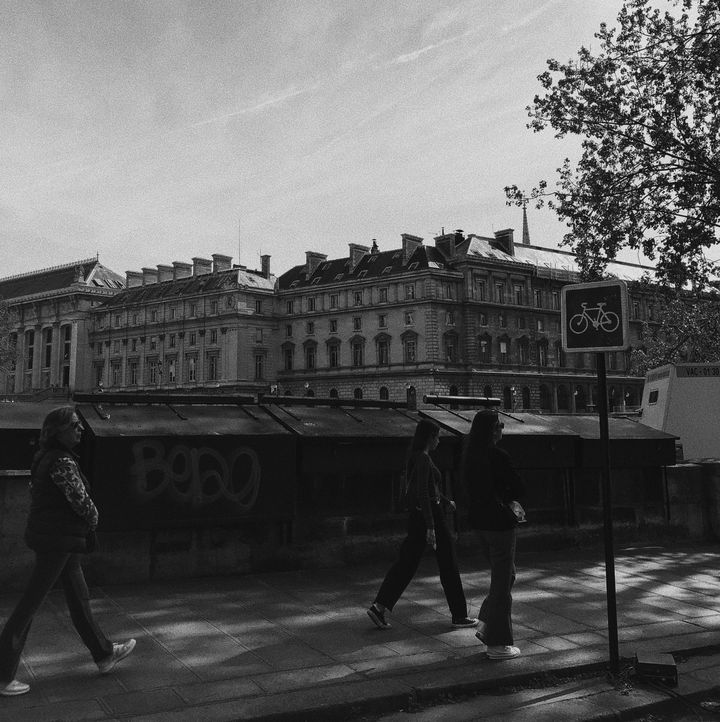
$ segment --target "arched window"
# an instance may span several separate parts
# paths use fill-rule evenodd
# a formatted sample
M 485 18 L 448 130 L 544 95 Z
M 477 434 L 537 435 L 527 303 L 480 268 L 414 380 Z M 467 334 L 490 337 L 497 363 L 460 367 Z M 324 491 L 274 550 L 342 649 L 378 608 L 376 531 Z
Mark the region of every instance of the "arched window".
M 340 365 L 340 343 L 339 339 L 330 339 L 326 345 L 327 349 L 328 367 L 331 368 L 338 368 Z
M 418 349 L 417 342 L 418 336 L 416 332 L 412 331 L 406 331 L 401 336 L 401 340 L 403 347 L 403 363 L 416 363 L 418 359 Z
M 559 385 L 557 391 L 557 395 L 558 411 L 570 411 L 570 401 L 568 389 L 565 385 Z
M 389 400 L 389 392 L 387 388 L 387 387 L 382 386 L 384 387 L 380 387 L 379 392 L 379 396 L 380 400 Z
M 575 407 L 576 411 L 585 411 L 587 406 L 586 393 L 584 387 L 577 385 L 574 392 L 575 400 Z
M 538 366 L 543 367 L 547 367 L 549 363 L 548 358 L 548 343 L 546 339 L 541 339 L 537 344 L 537 358 Z
M 489 398 L 493 396 L 492 387 L 489 385 L 485 385 L 483 391 L 485 398 Z
M 305 362 L 305 368 L 308 370 L 315 370 L 317 363 L 317 342 L 309 340 L 303 344 L 304 348 Z
M 527 387 L 522 387 L 522 405 L 523 409 L 529 409 L 531 404 L 530 399 L 530 389 Z
M 443 349 L 446 362 L 453 363 L 458 361 L 458 336 L 456 332 L 448 332 L 443 335 Z
M 551 398 L 550 391 L 547 385 L 542 384 L 539 388 L 539 401 L 541 410 L 546 411 L 552 410 Z
M 353 395 L 354 399 L 361 400 L 363 397 L 363 393 L 361 388 L 360 387 L 356 387 L 353 392 Z
M 507 385 L 503 390 L 503 408 L 506 410 L 512 410 L 512 397 L 513 393 L 511 388 Z
M 620 400 L 617 393 L 616 387 L 610 386 L 608 389 L 608 411 L 613 411 L 615 406 L 619 404 Z
M 510 340 L 506 335 L 498 339 L 498 362 L 501 364 L 506 364 L 510 363 Z
M 522 337 L 517 340 L 518 356 L 518 360 L 521 365 L 525 365 L 529 364 L 529 342 L 527 337 Z
M 376 352 L 377 364 L 381 366 L 388 366 L 390 363 L 390 340 L 391 338 L 388 334 L 382 333 L 375 336 Z
M 490 363 L 491 359 L 492 337 L 488 334 L 483 334 L 478 339 L 478 360 L 483 363 Z
M 315 395 L 315 393 L 313 389 L 309 388 L 307 388 L 305 394 L 306 397 L 314 397 Z
M 330 398 L 338 398 L 338 392 L 336 388 L 331 388 L 329 394 Z
M 351 363 L 353 367 L 359 367 L 365 364 L 364 355 L 365 339 L 361 336 L 356 335 L 350 340 L 351 356 Z
M 287 342 L 283 343 L 281 347 L 283 356 L 283 367 L 285 371 L 289 371 L 293 370 L 294 362 L 294 351 L 295 347 L 293 343 Z

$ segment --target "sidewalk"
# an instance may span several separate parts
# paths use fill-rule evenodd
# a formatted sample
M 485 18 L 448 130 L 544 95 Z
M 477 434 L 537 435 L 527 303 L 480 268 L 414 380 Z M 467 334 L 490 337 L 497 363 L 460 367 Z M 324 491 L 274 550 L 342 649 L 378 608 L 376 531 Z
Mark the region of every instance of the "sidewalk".
M 31 692 L 21 697 L 0 699 L 0 719 L 39 722 L 50 720 L 153 720 L 344 719 L 406 709 L 409 704 L 438 699 L 443 695 L 524 685 L 542 675 L 572 675 L 605 668 L 609 659 L 603 549 L 534 554 L 520 551 L 514 601 L 515 637 L 524 654 L 516 660 L 490 662 L 471 630 L 452 630 L 433 557 L 426 556 L 416 577 L 395 609 L 390 630 L 377 630 L 365 615 L 388 564 L 316 571 L 304 571 L 118 586 L 92 590 L 98 621 L 109 636 L 118 640 L 132 636 L 139 640 L 135 652 L 109 675 L 101 677 L 71 626 L 60 591 L 51 593 L 32 628 L 18 678 L 31 684 Z M 678 664 L 680 695 L 720 685 L 720 544 L 689 547 L 644 547 L 616 551 L 617 603 L 621 658 L 630 659 L 637 652 L 710 652 Z M 489 583 L 488 572 L 471 558 L 462 558 L 461 567 L 471 613 L 475 614 Z M 639 687 L 623 697 L 623 705 L 635 706 L 654 703 Z M 4 621 L 19 595 L 0 595 L 0 624 Z

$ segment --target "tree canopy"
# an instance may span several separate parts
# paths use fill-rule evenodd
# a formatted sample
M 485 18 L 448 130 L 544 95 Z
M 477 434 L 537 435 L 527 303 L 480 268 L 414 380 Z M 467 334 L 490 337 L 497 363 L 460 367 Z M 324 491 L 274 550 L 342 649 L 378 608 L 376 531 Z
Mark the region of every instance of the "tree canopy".
M 550 58 L 547 70 L 538 77 L 543 89 L 528 109 L 531 120 L 528 127 L 537 132 L 552 128 L 556 137 L 581 136 L 581 157 L 575 164 L 566 158 L 558 173 L 556 188 L 541 180 L 530 195 L 540 205 L 547 202 L 570 229 L 562 242 L 573 249 L 586 279 L 600 278 L 608 261 L 614 259 L 622 248 L 639 249 L 655 263 L 659 278 L 677 287 L 705 282 L 713 265 L 707 261 L 706 250 L 718 242 L 720 213 L 720 4 L 717 0 L 658 0 L 665 8 L 652 7 L 651 0 L 626 0 L 618 15 L 615 29 L 602 24 L 598 33 L 599 48 L 596 53 L 582 46 L 576 59 L 563 63 Z M 524 203 L 524 194 L 516 185 L 505 188 L 509 203 Z
M 646 322 L 643 327 L 640 346 L 631 352 L 631 372 L 642 376 L 650 369 L 669 363 L 677 363 L 688 362 L 695 363 L 716 362 L 720 360 L 720 303 L 715 299 L 700 299 L 696 297 L 676 295 L 660 306 L 658 324 L 652 325 Z

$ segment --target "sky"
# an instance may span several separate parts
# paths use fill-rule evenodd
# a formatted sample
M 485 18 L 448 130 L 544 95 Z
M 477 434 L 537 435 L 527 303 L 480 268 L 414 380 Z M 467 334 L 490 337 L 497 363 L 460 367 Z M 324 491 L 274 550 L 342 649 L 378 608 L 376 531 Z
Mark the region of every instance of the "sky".
M 503 188 L 513 183 L 528 191 L 543 177 L 551 181 L 565 156 L 578 157 L 578 140 L 559 141 L 548 131 L 537 134 L 527 128 L 527 107 L 541 89 L 537 79 L 549 57 L 570 60 L 581 46 L 599 47 L 593 36 L 603 20 L 613 25 L 622 0 L 215 0 L 211 2 L 98 0 L 62 1 L 0 0 L 0 278 L 96 256 L 116 273 L 221 253 L 252 269 L 260 267 L 260 254 L 271 255 L 271 272 L 278 274 L 305 262 L 305 250 L 347 257 L 349 243 L 399 249 L 403 232 L 423 237 L 428 245 L 444 229 L 487 235 L 510 226 L 522 236 L 522 210 L 506 206 Z M 566 229 L 551 211 L 530 208 L 528 212 L 531 243 L 557 248 Z

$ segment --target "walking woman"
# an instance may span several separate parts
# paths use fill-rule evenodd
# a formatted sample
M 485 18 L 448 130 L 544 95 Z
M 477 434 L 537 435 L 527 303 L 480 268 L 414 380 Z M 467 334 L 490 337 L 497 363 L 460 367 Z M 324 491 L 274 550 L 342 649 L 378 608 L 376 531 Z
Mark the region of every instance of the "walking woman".
M 433 421 L 422 419 L 417 425 L 411 447 L 406 476 L 409 514 L 406 537 L 400 548 L 398 559 L 389 569 L 373 603 L 366 613 L 378 628 L 385 629 L 391 626 L 386 616 L 393 608 L 415 574 L 427 543 L 435 550 L 441 582 L 450 610 L 453 628 L 477 626 L 477 620 L 467 618 L 467 606 L 458 567 L 455 546 L 443 512 L 443 504 L 455 510 L 455 502 L 443 496 L 439 491 L 440 473 L 428 454 L 438 446 L 440 429 Z
M 81 554 L 93 551 L 98 512 L 88 492 L 88 484 L 78 465 L 78 458 L 72 451 L 80 443 L 83 427 L 73 407 L 67 406 L 52 410 L 43 421 L 38 450 L 31 465 L 31 504 L 25 538 L 28 545 L 36 554 L 35 565 L 26 590 L 5 625 L 0 638 L 0 696 L 20 695 L 29 692 L 29 685 L 15 678 L 20 659 L 34 616 L 57 580 L 61 581 L 72 622 L 102 674 L 110 672 L 119 661 L 131 653 L 135 645 L 134 638 L 122 643 L 113 643 L 106 638 L 93 618 L 89 602 L 89 593 L 80 564 Z
M 496 446 L 501 439 L 504 426 L 495 411 L 483 410 L 475 415 L 466 443 L 462 474 L 469 505 L 469 520 L 472 527 L 478 531 L 483 553 L 489 563 L 491 572 L 490 590 L 479 611 L 479 625 L 475 636 L 487 646 L 487 657 L 497 660 L 509 659 L 519 656 L 521 652 L 514 644 L 511 615 L 512 589 L 515 579 L 516 524 L 503 510 L 502 503 L 521 499 L 524 494 L 524 485 L 512 466 L 509 454 Z

